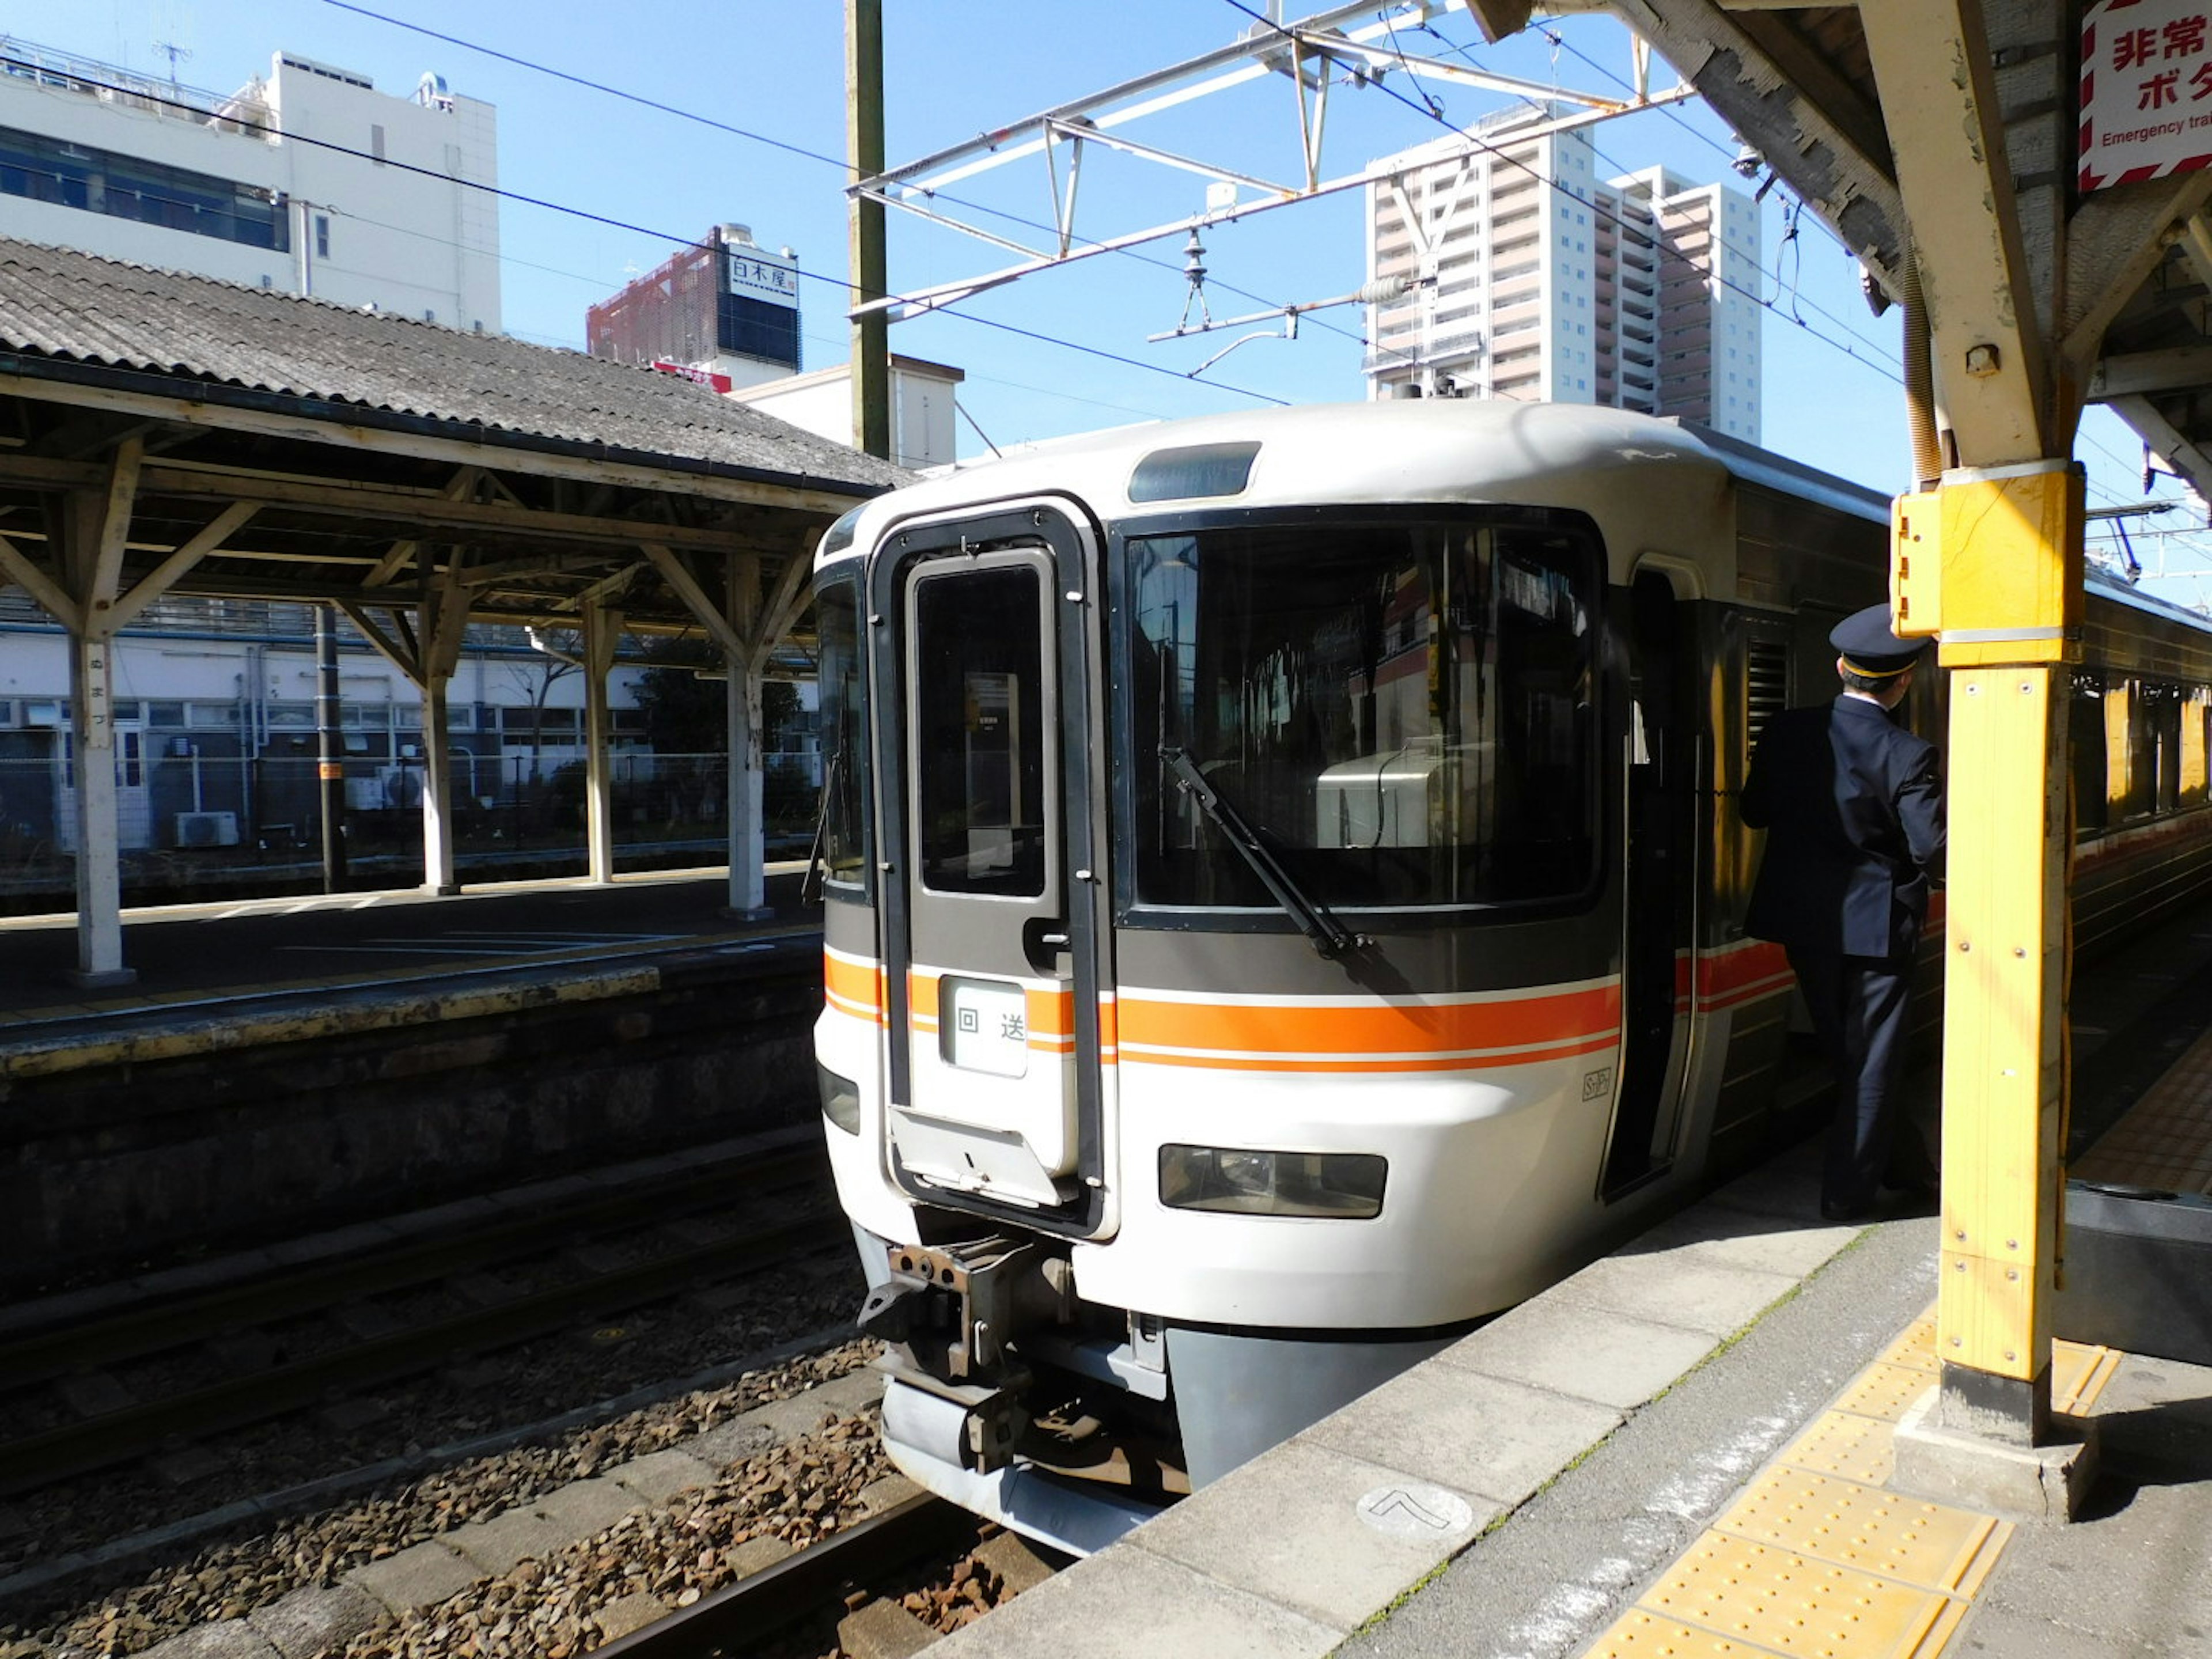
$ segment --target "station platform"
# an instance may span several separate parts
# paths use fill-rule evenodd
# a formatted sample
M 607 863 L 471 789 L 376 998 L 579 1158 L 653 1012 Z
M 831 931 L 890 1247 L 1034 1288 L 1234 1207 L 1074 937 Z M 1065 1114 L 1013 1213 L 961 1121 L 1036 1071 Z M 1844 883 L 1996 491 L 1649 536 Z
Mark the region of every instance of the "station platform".
M 799 908 L 796 867 L 771 876 L 769 915 L 733 917 L 722 871 L 629 875 L 604 888 L 581 880 L 526 882 L 434 898 L 410 890 L 127 911 L 125 938 L 137 981 L 89 998 L 62 975 L 76 952 L 70 916 L 0 921 L 0 1291 L 16 1293 L 219 1249 L 247 1249 L 304 1228 L 365 1223 L 595 1164 L 811 1120 L 816 1106 L 810 1030 L 820 1006 L 819 915 Z
M 1574 1659 L 1653 1655 L 1923 1659 L 1946 1653 L 2037 1659 L 2204 1654 L 2212 1638 L 2212 1370 L 2068 1343 L 2054 1362 L 2057 1407 L 2099 1419 L 2104 1468 L 2088 1513 L 2072 1525 L 2024 1524 L 1892 1494 L 1890 1439 L 1897 1419 L 1934 1384 L 1935 1218 L 1923 1215 L 1846 1229 L 1805 1224 L 1818 1200 L 1817 1148 L 1809 1146 L 1729 1188 L 1202 1492 L 1125 1539 L 935 1647 L 947 1659 L 1121 1659 L 1139 1655 L 1244 1659 Z
M 2094 1341 L 2060 1342 L 2053 1357 L 2054 1409 L 2095 1419 L 2102 1455 L 2087 1510 L 2073 1523 L 2016 1521 L 1891 1490 L 1896 1425 L 1933 1387 L 1938 1224 L 1931 1202 L 1848 1228 L 1818 1222 L 1818 1139 L 1745 1176 L 932 1649 L 947 1659 L 1786 1659 L 1988 1656 L 1990 1659 L 2165 1659 L 2212 1651 L 2212 1369 Z M 2212 919 L 2202 908 L 2146 935 L 2076 981 L 2075 1173 L 2199 1194 L 2212 1186 Z M 2212 1307 L 2212 1272 L 2187 1294 Z M 1934 1078 L 1919 1077 L 1923 1111 L 1933 1107 Z
M 133 908 L 124 911 L 126 960 L 138 976 L 131 985 L 89 994 L 70 984 L 64 971 L 75 963 L 75 916 L 71 913 L 0 918 L 0 1046 L 58 1025 L 88 1030 L 143 1016 L 240 1008 L 258 1000 L 389 989 L 407 981 L 477 976 L 520 969 L 612 961 L 818 929 L 818 912 L 802 912 L 797 902 L 799 863 L 768 866 L 769 916 L 738 920 L 728 909 L 726 874 L 720 867 L 626 873 L 605 886 L 573 877 L 489 883 L 446 896 L 413 888 Z

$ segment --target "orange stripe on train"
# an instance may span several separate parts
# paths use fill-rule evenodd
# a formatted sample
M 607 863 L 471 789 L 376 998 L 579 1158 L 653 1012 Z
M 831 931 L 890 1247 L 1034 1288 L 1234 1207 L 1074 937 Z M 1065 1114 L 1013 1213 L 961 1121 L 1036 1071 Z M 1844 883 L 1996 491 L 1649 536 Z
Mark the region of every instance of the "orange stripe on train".
M 1158 1001 L 1123 992 L 1119 1021 L 1119 1041 L 1123 1046 L 1267 1054 L 1433 1054 L 1442 1051 L 1521 1048 L 1579 1041 L 1619 1023 L 1620 988 L 1611 984 L 1568 992 L 1474 1003 L 1392 1004 L 1345 1007 L 1295 1004 L 1249 1005 Z
M 825 951 L 823 961 L 824 991 L 829 1000 L 845 1012 L 880 1023 L 885 1001 L 883 969 L 879 964 L 853 963 Z
M 1617 1029 L 1553 1046 L 1509 1054 L 1439 1054 L 1400 1057 L 1392 1055 L 1331 1057 L 1262 1054 L 1122 1052 L 1121 1063 L 1242 1071 L 1314 1073 L 1377 1073 L 1462 1071 L 1541 1063 L 1613 1050 L 1620 1038 Z

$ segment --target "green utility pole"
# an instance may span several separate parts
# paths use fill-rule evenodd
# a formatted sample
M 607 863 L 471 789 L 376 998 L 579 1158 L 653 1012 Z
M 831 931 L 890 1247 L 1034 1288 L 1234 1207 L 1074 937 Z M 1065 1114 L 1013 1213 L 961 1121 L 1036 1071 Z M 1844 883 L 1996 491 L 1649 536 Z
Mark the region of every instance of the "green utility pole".
M 856 179 L 872 178 L 884 170 L 882 0 L 846 0 L 848 159 Z M 887 314 L 879 309 L 853 319 L 851 331 L 851 379 L 854 445 L 869 454 L 890 459 L 891 447 Z M 853 306 L 882 297 L 888 293 L 885 213 L 883 204 L 854 195 L 848 208 Z

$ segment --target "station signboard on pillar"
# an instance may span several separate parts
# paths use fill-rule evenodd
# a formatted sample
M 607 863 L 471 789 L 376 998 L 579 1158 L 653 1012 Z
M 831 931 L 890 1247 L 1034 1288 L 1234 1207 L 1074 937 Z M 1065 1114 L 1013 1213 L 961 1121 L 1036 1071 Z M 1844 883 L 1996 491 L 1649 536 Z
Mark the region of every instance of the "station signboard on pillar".
M 2081 24 L 2078 182 L 2082 191 L 2163 177 L 2212 166 L 2212 0 L 2102 0 L 2087 11 Z

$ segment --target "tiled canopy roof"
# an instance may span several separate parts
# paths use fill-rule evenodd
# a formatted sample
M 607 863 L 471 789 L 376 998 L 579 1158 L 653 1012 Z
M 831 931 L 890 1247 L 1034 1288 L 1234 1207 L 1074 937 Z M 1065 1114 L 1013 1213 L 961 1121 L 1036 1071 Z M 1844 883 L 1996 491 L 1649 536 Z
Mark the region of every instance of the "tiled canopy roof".
M 0 351 L 26 354 L 29 360 L 0 366 L 37 375 L 39 358 L 185 379 L 213 402 L 241 393 L 296 401 L 312 416 L 315 405 L 344 405 L 369 424 L 381 417 L 444 423 L 482 441 L 520 447 L 586 446 L 635 459 L 700 464 L 863 495 L 907 480 L 893 465 L 813 434 L 678 377 L 515 340 L 6 239 L 0 239 Z

